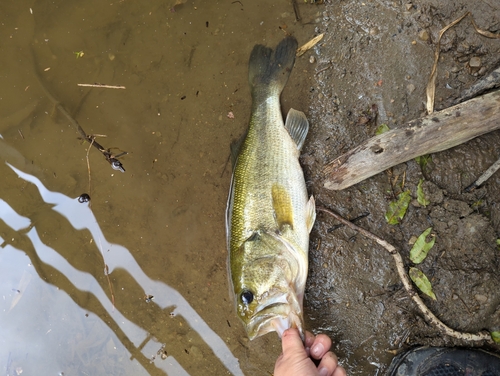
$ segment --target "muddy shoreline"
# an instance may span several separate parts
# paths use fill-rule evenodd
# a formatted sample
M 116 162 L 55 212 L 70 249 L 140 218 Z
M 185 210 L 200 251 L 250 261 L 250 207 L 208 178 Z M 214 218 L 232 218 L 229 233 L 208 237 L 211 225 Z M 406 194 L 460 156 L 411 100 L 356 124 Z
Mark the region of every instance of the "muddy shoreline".
M 409 266 L 410 240 L 430 226 L 437 242 L 421 267 L 431 280 L 438 300 L 424 299 L 429 308 L 444 322 L 455 329 L 465 331 L 497 330 L 500 326 L 499 251 L 495 243 L 500 233 L 499 206 L 500 178 L 497 173 L 482 187 L 472 193 L 464 193 L 463 189 L 472 182 L 500 156 L 500 132 L 493 132 L 441 153 L 433 154 L 430 163 L 424 169 L 414 161 L 403 163 L 343 191 L 328 191 L 322 187 L 322 169 L 326 163 L 373 135 L 377 126 L 384 123 L 391 128 L 424 115 L 425 88 L 430 73 L 437 34 L 442 27 L 469 11 L 477 24 L 493 32 L 498 32 L 500 7 L 482 1 L 471 10 L 467 2 L 418 1 L 408 2 L 368 1 L 363 3 L 345 1 L 325 4 L 322 25 L 318 31 L 326 33 L 324 43 L 317 50 L 317 63 L 310 115 L 312 131 L 302 157 L 311 193 L 315 195 L 317 204 L 332 208 L 346 218 L 354 218 L 366 212 L 371 214 L 357 224 L 395 245 Z M 386 369 L 394 354 L 414 345 L 485 347 L 498 352 L 498 346 L 481 343 L 469 343 L 444 336 L 425 322 L 403 289 L 391 257 L 387 252 L 366 238 L 346 228 L 328 231 L 337 222 L 320 213 L 311 237 L 311 262 L 306 297 L 306 316 L 310 326 L 330 334 L 336 342 L 335 348 L 350 374 L 377 374 Z M 498 40 L 484 38 L 476 33 L 469 20 L 459 24 L 443 37 L 438 71 L 436 108 L 444 108 L 477 80 L 498 66 L 500 45 Z M 389 203 L 401 192 L 410 189 L 412 200 L 406 216 L 399 225 L 388 225 L 384 217 Z M 425 208 L 416 201 L 417 184 L 422 179 L 430 204 Z M 475 58 L 482 62 L 476 71 L 470 67 Z M 374 107 L 378 109 L 375 117 L 371 111 Z

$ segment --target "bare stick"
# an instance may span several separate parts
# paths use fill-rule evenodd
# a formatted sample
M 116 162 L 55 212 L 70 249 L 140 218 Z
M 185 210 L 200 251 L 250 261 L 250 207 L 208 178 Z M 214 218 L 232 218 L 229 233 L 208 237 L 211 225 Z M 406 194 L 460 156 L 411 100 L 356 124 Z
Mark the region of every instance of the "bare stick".
M 481 332 L 476 334 L 470 333 L 462 333 L 450 328 L 438 319 L 427 307 L 413 287 L 407 273 L 401 256 L 395 247 L 368 231 L 359 227 L 332 211 L 323 207 L 316 207 L 317 210 L 322 211 L 332 216 L 337 220 L 347 226 L 379 244 L 389 252 L 393 256 L 399 276 L 406 290 L 421 312 L 428 323 L 436 326 L 436 327 L 449 336 L 463 340 L 474 341 L 483 341 L 492 342 L 490 334 L 486 332 Z
M 481 135 L 495 130 L 500 129 L 500 91 L 496 91 L 462 103 L 419 119 L 413 120 L 400 127 L 371 138 L 339 157 L 328 163 L 324 168 L 325 179 L 324 185 L 326 189 L 341 190 L 357 183 L 391 167 L 419 156 L 442 151 L 461 144 Z
M 464 189 L 465 193 L 471 191 L 480 186 L 487 180 L 497 171 L 500 169 L 500 159 L 498 159 L 495 163 L 488 168 L 476 181 Z
M 119 89 L 126 89 L 126 87 L 124 86 L 118 86 L 102 84 L 97 83 L 95 84 L 77 84 L 77 86 L 86 87 L 100 88 Z

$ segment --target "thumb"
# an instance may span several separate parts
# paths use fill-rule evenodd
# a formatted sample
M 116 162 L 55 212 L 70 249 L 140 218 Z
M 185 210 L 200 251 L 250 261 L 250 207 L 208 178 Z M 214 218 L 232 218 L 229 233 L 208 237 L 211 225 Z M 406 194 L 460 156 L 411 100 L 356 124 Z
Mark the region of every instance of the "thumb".
M 290 328 L 285 331 L 282 336 L 282 350 L 285 357 L 296 355 L 303 356 L 307 357 L 307 355 L 301 338 L 298 329 L 294 328 Z

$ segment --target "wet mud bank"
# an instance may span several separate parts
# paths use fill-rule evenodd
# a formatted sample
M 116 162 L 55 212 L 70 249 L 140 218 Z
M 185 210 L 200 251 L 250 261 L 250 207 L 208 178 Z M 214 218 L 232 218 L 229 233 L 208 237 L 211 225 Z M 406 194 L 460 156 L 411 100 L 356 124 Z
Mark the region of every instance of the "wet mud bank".
M 481 187 L 470 193 L 464 193 L 464 188 L 473 182 L 500 156 L 500 132 L 496 131 L 449 150 L 433 155 L 424 167 L 413 160 L 397 166 L 342 191 L 331 191 L 323 188 L 323 168 L 330 161 L 374 135 L 378 125 L 387 124 L 391 129 L 425 114 L 425 91 L 432 65 L 439 30 L 468 11 L 472 13 L 442 37 L 436 89 L 436 109 L 444 109 L 465 90 L 499 65 L 500 41 L 479 35 L 472 26 L 471 19 L 482 29 L 495 33 L 500 32 L 500 5 L 490 1 L 475 2 L 473 7 L 466 1 L 429 1 L 395 2 L 379 0 L 362 2 L 352 1 L 331 2 L 324 5 L 321 24 L 315 31 L 326 33 L 323 43 L 310 53 L 315 59 L 315 73 L 309 89 L 311 96 L 310 121 L 312 130 L 301 159 L 310 191 L 316 198 L 316 203 L 335 210 L 345 218 L 352 219 L 370 213 L 356 223 L 392 244 L 400 251 L 407 266 L 411 266 L 409 252 L 416 237 L 430 226 L 437 241 L 425 261 L 419 266 L 431 281 L 437 300 L 423 298 L 431 311 L 450 327 L 464 332 L 495 331 L 500 330 L 500 300 L 499 251 L 496 242 L 500 235 L 500 177 L 497 173 Z M 375 243 L 345 227 L 333 228 L 339 222 L 320 212 L 311 237 L 309 280 L 306 291 L 306 325 L 331 335 L 336 343 L 335 349 L 350 375 L 382 374 L 396 353 L 413 345 L 454 346 L 479 346 L 498 352 L 498 346 L 485 343 L 472 343 L 447 337 L 425 322 L 403 287 L 390 254 Z M 406 215 L 399 225 L 389 225 L 384 216 L 390 203 L 401 191 L 410 190 L 412 199 Z M 423 189 L 430 204 L 424 207 L 417 202 L 417 185 L 423 179 Z

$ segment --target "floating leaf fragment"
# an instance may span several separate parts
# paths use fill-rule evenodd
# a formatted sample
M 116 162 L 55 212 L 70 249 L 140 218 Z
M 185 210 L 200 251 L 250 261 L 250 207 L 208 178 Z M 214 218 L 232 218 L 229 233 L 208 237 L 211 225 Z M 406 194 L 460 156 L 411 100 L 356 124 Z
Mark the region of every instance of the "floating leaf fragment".
M 490 332 L 491 337 L 495 343 L 500 344 L 500 331 Z
M 425 294 L 434 300 L 436 300 L 436 297 L 432 289 L 431 283 L 430 282 L 424 273 L 417 268 L 413 267 L 412 266 L 409 270 L 409 275 L 412 280 L 421 292 Z
M 389 204 L 389 208 L 385 215 L 385 218 L 388 224 L 399 224 L 405 215 L 409 205 L 411 198 L 410 192 L 408 189 L 407 191 L 401 192 L 398 196 L 397 200 L 393 201 Z
M 387 124 L 382 124 L 376 129 L 375 134 L 378 135 L 379 135 L 386 132 L 390 130 L 390 129 Z
M 430 202 L 425 196 L 422 186 L 424 179 L 420 179 L 420 180 L 417 186 L 417 200 L 419 204 L 425 207 L 430 204 Z
M 418 264 L 422 262 L 426 258 L 429 251 L 434 245 L 435 241 L 435 236 L 428 242 L 426 242 L 426 238 L 430 233 L 432 231 L 432 227 L 427 228 L 417 239 L 412 248 L 410 252 L 410 259 L 413 263 Z

